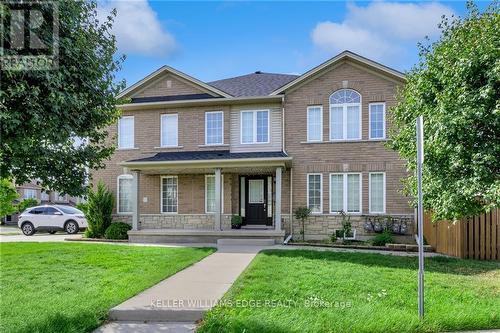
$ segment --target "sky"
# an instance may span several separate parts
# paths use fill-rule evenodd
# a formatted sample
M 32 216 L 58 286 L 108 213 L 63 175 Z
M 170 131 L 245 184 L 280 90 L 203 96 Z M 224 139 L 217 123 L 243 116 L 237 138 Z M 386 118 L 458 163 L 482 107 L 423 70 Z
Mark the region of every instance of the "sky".
M 100 0 L 98 6 L 101 17 L 115 7 L 117 11 L 113 32 L 117 36 L 118 52 L 127 56 L 122 69 L 117 75 L 118 79 L 125 79 L 128 87 L 165 64 L 206 82 L 260 71 L 275 73 L 301 74 L 347 49 L 400 71 L 409 70 L 418 60 L 417 43 L 428 36 L 433 40 L 439 36 L 438 24 L 442 15 L 463 15 L 466 11 L 465 2 L 455 1 L 392 2 L 388 1 L 356 2 L 331 1 L 315 2 L 230 2 L 226 1 L 184 2 L 136 0 Z M 481 1 L 477 3 L 481 9 L 486 8 L 489 2 Z

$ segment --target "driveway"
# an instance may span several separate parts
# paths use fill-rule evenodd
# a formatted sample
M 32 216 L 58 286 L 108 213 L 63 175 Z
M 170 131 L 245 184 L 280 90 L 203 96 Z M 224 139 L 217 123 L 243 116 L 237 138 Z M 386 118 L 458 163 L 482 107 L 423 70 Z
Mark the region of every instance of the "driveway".
M 83 233 L 72 235 L 67 234 L 63 232 L 58 232 L 52 235 L 45 232 L 38 232 L 31 236 L 27 236 L 23 235 L 17 227 L 7 226 L 1 226 L 0 231 L 0 242 L 46 242 L 63 241 L 67 238 L 73 238 L 77 239 L 82 237 Z

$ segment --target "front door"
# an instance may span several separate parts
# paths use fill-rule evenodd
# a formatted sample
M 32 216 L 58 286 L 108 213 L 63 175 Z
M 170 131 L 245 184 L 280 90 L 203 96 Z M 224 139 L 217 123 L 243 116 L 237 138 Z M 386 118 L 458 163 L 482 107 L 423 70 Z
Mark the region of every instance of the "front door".
M 246 177 L 246 183 L 245 185 L 246 191 L 245 224 L 248 225 L 264 225 L 268 224 L 267 211 L 267 177 Z

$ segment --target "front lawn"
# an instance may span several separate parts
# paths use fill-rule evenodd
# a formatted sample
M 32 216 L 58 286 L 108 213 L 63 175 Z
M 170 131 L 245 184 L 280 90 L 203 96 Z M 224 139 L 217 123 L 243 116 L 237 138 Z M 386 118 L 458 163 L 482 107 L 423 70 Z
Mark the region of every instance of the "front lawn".
M 424 323 L 420 323 L 417 314 L 417 279 L 418 259 L 414 257 L 403 257 L 375 254 L 296 250 L 285 251 L 269 250 L 259 254 L 226 295 L 222 303 L 210 312 L 199 332 L 391 332 L 429 332 L 500 327 L 500 263 L 453 259 L 444 257 L 426 258 L 426 317 Z
M 106 318 L 109 309 L 154 284 L 211 254 L 214 249 L 149 247 L 99 244 L 55 243 L 0 243 L 0 332 L 87 332 L 99 326 Z

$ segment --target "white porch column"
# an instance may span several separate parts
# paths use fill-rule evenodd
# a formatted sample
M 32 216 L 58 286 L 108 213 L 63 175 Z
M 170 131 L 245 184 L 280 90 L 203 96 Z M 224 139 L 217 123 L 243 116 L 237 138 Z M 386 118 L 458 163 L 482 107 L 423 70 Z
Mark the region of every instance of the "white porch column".
M 132 223 L 132 230 L 138 230 L 140 213 L 140 204 L 139 200 L 140 196 L 139 189 L 140 181 L 140 172 L 138 171 L 133 171 L 132 174 L 133 178 L 132 183 L 132 204 L 133 208 Z
M 281 200 L 282 194 L 281 196 L 282 188 L 282 169 L 283 168 L 280 167 L 276 168 L 276 183 L 275 204 L 275 230 L 281 230 Z
M 217 230 L 221 230 L 221 204 L 222 206 L 221 199 L 221 190 L 222 186 L 221 181 L 221 169 L 216 167 L 215 172 L 215 222 L 214 229 Z

